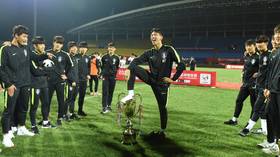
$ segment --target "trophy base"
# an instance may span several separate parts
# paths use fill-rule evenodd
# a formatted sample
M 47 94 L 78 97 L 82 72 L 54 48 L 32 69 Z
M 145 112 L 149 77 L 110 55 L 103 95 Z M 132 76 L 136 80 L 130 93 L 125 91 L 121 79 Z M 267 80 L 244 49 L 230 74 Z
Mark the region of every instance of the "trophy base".
M 123 133 L 123 135 L 121 143 L 125 145 L 133 145 L 137 144 L 136 137 L 137 136 L 135 130 L 131 130 L 129 131 L 130 130 L 125 130 Z

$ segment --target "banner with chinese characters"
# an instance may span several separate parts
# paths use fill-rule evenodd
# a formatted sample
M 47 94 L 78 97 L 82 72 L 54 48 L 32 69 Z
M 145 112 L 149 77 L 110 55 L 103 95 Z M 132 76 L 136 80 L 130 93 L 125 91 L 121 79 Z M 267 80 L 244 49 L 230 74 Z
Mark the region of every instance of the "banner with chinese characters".
M 174 82 L 174 84 L 183 85 L 200 86 L 215 87 L 216 85 L 216 72 L 212 72 L 196 71 L 190 71 L 184 70 L 182 74 L 176 82 Z M 125 80 L 125 72 L 126 68 L 119 68 L 117 75 L 117 80 Z M 171 76 L 173 76 L 175 73 L 176 72 L 175 68 L 172 72 Z M 137 77 L 136 80 L 136 81 L 140 81 Z

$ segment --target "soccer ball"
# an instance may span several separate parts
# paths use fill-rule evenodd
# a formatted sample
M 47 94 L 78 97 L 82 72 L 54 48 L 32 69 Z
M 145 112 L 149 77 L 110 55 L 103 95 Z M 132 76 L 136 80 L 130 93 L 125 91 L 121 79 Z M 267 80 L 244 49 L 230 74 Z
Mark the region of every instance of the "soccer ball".
M 48 59 L 47 59 L 43 61 L 43 66 L 46 67 L 53 67 L 54 66 L 54 62 L 52 60 Z

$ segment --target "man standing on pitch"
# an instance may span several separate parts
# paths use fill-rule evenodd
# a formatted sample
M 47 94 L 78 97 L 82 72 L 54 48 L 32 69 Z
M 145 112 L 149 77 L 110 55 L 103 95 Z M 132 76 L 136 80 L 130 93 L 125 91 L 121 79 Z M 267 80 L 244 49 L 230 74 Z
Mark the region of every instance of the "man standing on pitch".
M 146 51 L 140 56 L 134 59 L 130 64 L 126 73 L 126 78 L 128 78 L 128 95 L 121 100 L 122 104 L 133 98 L 134 94 L 134 90 L 135 78 L 136 76 L 147 84 L 151 86 L 157 101 L 159 109 L 160 114 L 161 128 L 159 132 L 153 132 L 150 134 L 165 138 L 164 130 L 166 129 L 168 116 L 167 113 L 167 103 L 169 87 L 171 83 L 177 80 L 185 69 L 185 64 L 181 63 L 181 58 L 175 49 L 171 46 L 167 45 L 163 45 L 162 41 L 163 39 L 163 34 L 159 28 L 154 28 L 151 30 L 150 39 L 154 47 Z M 171 74 L 173 62 L 177 63 L 176 73 L 171 79 Z M 144 63 L 148 63 L 149 67 L 149 71 L 139 66 L 139 65 Z
M 86 54 L 88 50 L 88 46 L 87 42 L 83 41 L 79 43 L 79 59 L 78 63 L 79 81 L 79 94 L 78 107 L 79 105 L 78 111 L 78 115 L 81 116 L 87 116 L 87 115 L 84 111 L 83 107 L 84 105 L 84 101 L 87 87 L 87 83 L 90 78 L 90 57 Z
M 117 71 L 119 67 L 119 58 L 115 53 L 116 49 L 114 43 L 109 43 L 108 46 L 108 53 L 103 56 L 101 60 L 102 64 L 101 68 L 102 70 L 101 75 L 103 79 L 102 88 L 102 108 L 103 108 L 101 112 L 103 114 L 107 113 L 111 111 L 111 105 L 114 91 L 116 82 L 116 77 Z
M 68 53 L 62 50 L 64 39 L 62 36 L 55 36 L 53 39 L 53 45 L 52 49 L 46 51 L 52 53 L 55 57 L 54 61 L 55 65 L 54 64 L 54 69 L 49 75 L 48 83 L 49 91 L 49 103 L 51 103 L 52 97 L 54 93 L 56 90 L 56 94 L 58 103 L 58 112 L 57 125 L 60 126 L 62 125 L 62 119 L 64 114 L 65 106 L 65 98 L 64 100 L 65 94 L 65 88 L 66 80 L 72 80 L 71 73 L 71 68 L 73 67 L 73 63 Z
M 245 42 L 245 48 L 246 50 L 244 58 L 244 67 L 242 75 L 242 85 L 240 88 L 239 93 L 237 97 L 236 102 L 234 116 L 229 120 L 224 122 L 224 124 L 229 125 L 237 125 L 238 121 L 237 120 L 241 112 L 243 107 L 243 103 L 249 95 L 250 97 L 250 101 L 252 109 L 250 117 L 251 117 L 253 113 L 253 109 L 256 99 L 256 83 L 255 85 L 258 70 L 259 68 L 259 56 L 256 52 L 255 41 L 250 39 Z

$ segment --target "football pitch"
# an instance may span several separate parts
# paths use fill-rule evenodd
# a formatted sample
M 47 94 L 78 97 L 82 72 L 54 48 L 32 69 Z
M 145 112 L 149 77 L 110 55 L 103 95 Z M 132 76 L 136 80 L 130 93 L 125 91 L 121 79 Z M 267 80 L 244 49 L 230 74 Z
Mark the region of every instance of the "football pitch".
M 88 116 L 78 121 L 64 122 L 61 128 L 49 129 L 40 129 L 40 134 L 33 137 L 17 137 L 13 140 L 16 146 L 10 149 L 3 148 L 0 156 L 11 157 L 116 157 L 131 157 L 135 156 L 144 157 L 155 157 L 159 156 L 168 157 L 178 156 L 203 157 L 246 157 L 250 156 L 259 157 L 266 156 L 255 146 L 262 141 L 266 136 L 258 135 L 251 135 L 245 138 L 237 135 L 246 123 L 249 117 L 250 109 L 249 100 L 245 102 L 244 107 L 239 120 L 239 125 L 233 127 L 224 125 L 223 122 L 231 118 L 233 113 L 235 100 L 238 91 L 203 87 L 181 86 L 172 85 L 170 91 L 168 106 L 168 112 L 169 116 L 166 139 L 162 141 L 155 141 L 139 136 L 137 145 L 131 146 L 124 145 L 120 143 L 121 136 L 123 129 L 118 126 L 116 120 L 116 103 L 118 94 L 125 91 L 126 87 L 125 82 L 119 81 L 117 84 L 113 101 L 113 112 L 104 115 L 100 114 L 101 108 L 101 96 L 95 97 L 87 95 L 85 102 L 85 110 L 88 114 Z M 159 130 L 159 114 L 156 101 L 150 87 L 142 83 L 137 83 L 135 87 L 135 92 L 140 93 L 143 97 L 144 113 L 143 123 L 140 129 L 145 133 L 155 130 Z M 209 69 L 212 71 L 218 71 L 218 80 L 225 81 L 240 82 L 240 71 L 217 69 Z M 53 99 L 50 119 L 54 123 L 56 119 L 57 105 L 55 97 Z M 41 117 L 40 108 L 37 112 L 38 121 Z M 0 103 L 3 109 L 3 97 L 1 96 Z M 30 128 L 30 123 L 28 118 L 27 123 L 28 128 Z M 101 93 L 101 84 L 99 87 Z M 209 70 L 208 68 L 202 70 Z

